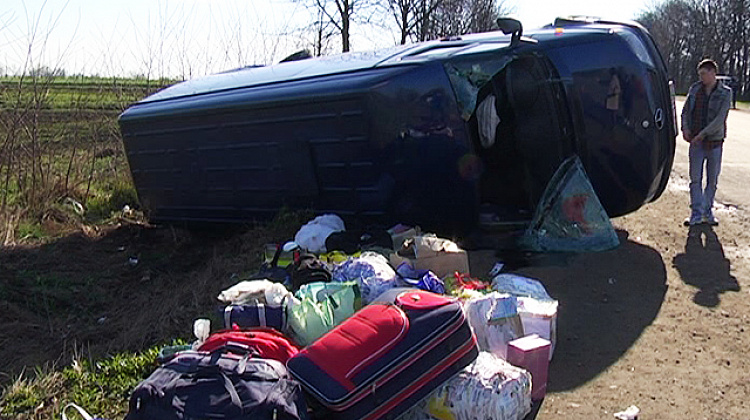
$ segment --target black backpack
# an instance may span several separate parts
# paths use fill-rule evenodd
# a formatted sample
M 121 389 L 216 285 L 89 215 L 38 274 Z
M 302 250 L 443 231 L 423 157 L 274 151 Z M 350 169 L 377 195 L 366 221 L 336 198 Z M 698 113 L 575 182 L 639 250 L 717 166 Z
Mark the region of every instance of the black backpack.
M 393 249 L 393 241 L 391 236 L 386 230 L 378 228 L 372 228 L 368 229 L 355 229 L 331 233 L 326 239 L 325 246 L 328 251 L 342 251 L 347 254 L 353 254 L 359 251 L 364 251 L 374 247 L 378 248 Z
M 300 384 L 290 377 L 282 362 L 219 352 L 210 353 L 187 351 L 175 355 L 172 359 L 162 365 L 136 387 L 130 399 L 129 411 L 124 420 L 185 420 L 189 419 L 242 420 L 252 419 L 307 420 L 307 408 Z
M 257 272 L 247 277 L 241 279 L 244 280 L 257 280 L 266 279 L 273 282 L 281 283 L 287 288 L 291 287 L 291 279 L 290 270 L 292 266 L 291 264 L 287 267 L 279 267 L 278 264 L 283 248 L 280 242 L 277 246 L 273 259 L 269 262 L 263 262 Z
M 332 273 L 328 268 L 315 254 L 307 253 L 302 253 L 289 268 L 291 271 L 292 290 L 296 292 L 303 285 L 314 282 L 330 282 L 332 278 Z

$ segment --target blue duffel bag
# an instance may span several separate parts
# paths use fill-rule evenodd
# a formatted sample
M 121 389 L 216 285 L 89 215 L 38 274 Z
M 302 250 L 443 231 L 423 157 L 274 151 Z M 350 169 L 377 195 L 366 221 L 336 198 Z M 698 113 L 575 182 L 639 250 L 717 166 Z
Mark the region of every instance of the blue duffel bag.
M 219 310 L 223 319 L 224 329 L 230 329 L 235 325 L 241 328 L 264 327 L 269 327 L 283 333 L 287 333 L 287 299 L 285 298 L 281 304 L 277 305 L 260 303 L 253 303 L 234 305 L 229 305 Z
M 131 396 L 126 420 L 175 420 L 198 419 L 227 420 L 304 420 L 308 419 L 306 402 L 300 384 L 290 377 L 284 364 L 278 361 L 217 351 L 213 352 L 186 351 L 178 353 L 170 360 L 160 366 L 147 378 L 136 387 Z

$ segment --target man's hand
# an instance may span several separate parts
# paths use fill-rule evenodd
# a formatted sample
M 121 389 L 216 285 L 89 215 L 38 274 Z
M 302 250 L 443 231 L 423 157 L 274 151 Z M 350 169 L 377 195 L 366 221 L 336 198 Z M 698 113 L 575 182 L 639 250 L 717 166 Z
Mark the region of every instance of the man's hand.
M 691 141 L 691 143 L 698 143 L 702 141 L 703 141 L 704 136 L 700 134 L 697 134 Z
M 683 139 L 688 142 L 691 142 L 692 138 L 691 134 L 689 130 L 683 130 Z

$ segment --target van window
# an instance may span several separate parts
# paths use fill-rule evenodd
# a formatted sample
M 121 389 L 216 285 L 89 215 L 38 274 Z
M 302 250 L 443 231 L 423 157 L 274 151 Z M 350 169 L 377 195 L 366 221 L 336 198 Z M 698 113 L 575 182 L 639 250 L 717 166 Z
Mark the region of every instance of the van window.
M 619 36 L 625 40 L 640 61 L 652 68 L 656 67 L 648 51 L 638 36 L 629 29 L 621 29 L 616 31 Z

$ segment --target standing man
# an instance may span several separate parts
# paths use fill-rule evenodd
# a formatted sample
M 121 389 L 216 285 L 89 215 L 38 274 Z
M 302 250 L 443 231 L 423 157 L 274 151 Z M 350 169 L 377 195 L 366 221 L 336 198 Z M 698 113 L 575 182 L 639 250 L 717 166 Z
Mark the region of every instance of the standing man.
M 718 82 L 716 76 L 718 69 L 716 62 L 706 58 L 699 63 L 697 68 L 700 81 L 691 85 L 681 116 L 681 125 L 684 140 L 689 142 L 690 201 L 691 215 L 684 223 L 686 227 L 706 223 L 713 226 L 718 225 L 718 220 L 713 214 L 712 209 L 721 165 L 723 142 L 726 135 L 726 122 L 731 103 L 732 93 L 731 89 Z M 706 175 L 706 185 L 703 189 L 703 180 L 704 164 Z

